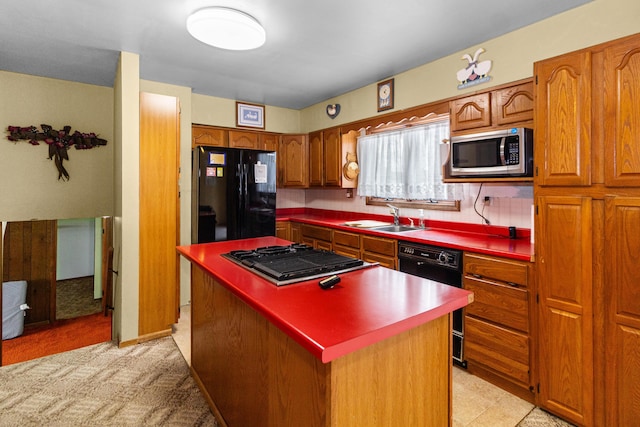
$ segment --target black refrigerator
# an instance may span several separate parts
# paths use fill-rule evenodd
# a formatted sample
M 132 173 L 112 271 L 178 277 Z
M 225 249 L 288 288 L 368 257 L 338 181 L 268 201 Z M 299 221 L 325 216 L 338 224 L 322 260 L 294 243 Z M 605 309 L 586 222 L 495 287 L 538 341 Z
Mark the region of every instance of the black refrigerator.
M 193 149 L 192 214 L 192 243 L 201 243 L 275 235 L 276 187 L 276 153 L 267 151 L 201 146 Z

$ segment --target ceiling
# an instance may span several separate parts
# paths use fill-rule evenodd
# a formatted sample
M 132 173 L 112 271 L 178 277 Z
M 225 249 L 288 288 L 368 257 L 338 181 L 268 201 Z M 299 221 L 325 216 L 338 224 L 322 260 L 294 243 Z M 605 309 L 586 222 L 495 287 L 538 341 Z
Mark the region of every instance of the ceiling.
M 583 4 L 591 0 L 488 0 L 473 2 L 453 0 L 323 0 L 23 0 L 3 0 L 0 7 L 0 69 L 10 71 L 112 87 L 120 50 L 140 54 L 140 75 L 142 79 L 190 87 L 195 93 L 295 109 L 300 109 L 386 78 Z M 188 34 L 185 23 L 190 12 L 212 5 L 237 8 L 255 17 L 266 28 L 267 42 L 260 48 L 249 51 L 226 51 L 202 44 Z

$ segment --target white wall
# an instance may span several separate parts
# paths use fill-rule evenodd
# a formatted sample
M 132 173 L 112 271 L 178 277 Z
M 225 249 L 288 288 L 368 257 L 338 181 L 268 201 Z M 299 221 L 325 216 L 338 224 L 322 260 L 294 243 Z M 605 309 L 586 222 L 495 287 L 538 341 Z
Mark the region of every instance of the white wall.
M 85 277 L 94 275 L 95 222 L 93 218 L 87 219 L 77 219 L 61 220 L 57 221 L 57 257 L 56 280 L 63 280 L 73 278 Z

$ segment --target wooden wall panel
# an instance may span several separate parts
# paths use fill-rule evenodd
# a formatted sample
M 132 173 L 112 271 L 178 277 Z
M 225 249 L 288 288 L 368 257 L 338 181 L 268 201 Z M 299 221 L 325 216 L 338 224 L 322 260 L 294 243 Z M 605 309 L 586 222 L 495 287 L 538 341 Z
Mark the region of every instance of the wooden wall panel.
M 28 284 L 26 302 L 32 308 L 26 311 L 25 324 L 48 323 L 55 321 L 55 313 L 56 303 L 55 294 L 57 229 L 56 221 L 27 221 L 25 222 L 10 222 L 7 226 L 4 244 L 3 257 L 3 281 L 26 280 Z

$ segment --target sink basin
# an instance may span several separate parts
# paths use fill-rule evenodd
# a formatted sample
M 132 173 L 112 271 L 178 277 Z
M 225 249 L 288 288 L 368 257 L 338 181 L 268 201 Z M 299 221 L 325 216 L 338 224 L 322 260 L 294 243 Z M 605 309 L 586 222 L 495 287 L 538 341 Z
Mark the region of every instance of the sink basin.
M 418 228 L 407 226 L 401 225 L 395 226 L 397 225 L 389 225 L 387 226 L 377 227 L 371 228 L 371 230 L 389 232 L 395 232 L 393 233 L 419 230 Z

